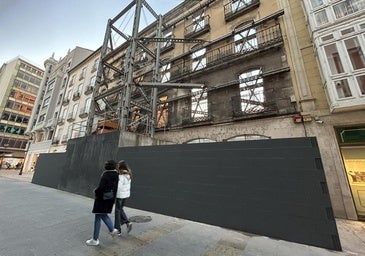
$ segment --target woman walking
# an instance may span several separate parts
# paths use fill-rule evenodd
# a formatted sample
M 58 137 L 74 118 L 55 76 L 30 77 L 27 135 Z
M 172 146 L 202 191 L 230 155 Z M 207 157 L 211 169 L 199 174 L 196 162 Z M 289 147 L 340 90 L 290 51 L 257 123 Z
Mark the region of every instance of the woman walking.
M 128 234 L 132 229 L 132 225 L 126 215 L 123 208 L 125 204 L 126 200 L 126 199 L 130 197 L 130 191 L 131 185 L 132 171 L 124 160 L 120 160 L 118 164 L 118 169 L 119 179 L 117 192 L 116 196 L 115 213 L 115 217 L 114 228 L 118 230 L 118 233 L 120 236 L 121 232 L 121 226 L 125 224 L 126 224 Z
M 111 235 L 115 236 L 119 230 L 113 229 L 113 224 L 108 214 L 112 212 L 112 209 L 114 204 L 118 183 L 118 174 L 116 170 L 116 163 L 114 160 L 110 160 L 104 163 L 105 170 L 102 175 L 99 183 L 98 187 L 94 190 L 95 196 L 94 204 L 92 212 L 95 214 L 94 229 L 93 237 L 86 241 L 86 245 L 95 246 L 99 245 L 99 241 L 98 239 L 100 231 L 101 223 L 101 219 L 105 223 Z

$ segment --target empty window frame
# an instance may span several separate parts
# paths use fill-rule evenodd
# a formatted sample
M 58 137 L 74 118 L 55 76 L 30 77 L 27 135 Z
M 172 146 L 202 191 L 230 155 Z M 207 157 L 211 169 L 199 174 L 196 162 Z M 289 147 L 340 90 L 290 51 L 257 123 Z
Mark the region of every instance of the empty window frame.
M 159 103 L 160 103 L 157 108 L 156 127 L 160 128 L 165 127 L 167 126 L 168 120 L 168 102 L 166 102 L 168 98 L 167 96 L 163 96 L 159 98 Z
M 195 121 L 201 121 L 208 118 L 208 95 L 206 90 L 204 89 L 199 89 L 195 88 L 190 92 L 192 92 L 191 101 L 191 118 Z
M 249 28 L 244 30 L 234 35 L 235 47 L 235 53 L 243 53 L 252 51 L 258 48 L 258 44 L 256 36 L 256 28 L 252 27 Z
M 196 71 L 202 69 L 206 67 L 206 49 L 204 48 L 199 50 L 198 50 L 192 53 L 191 57 L 192 59 L 192 71 Z
M 243 113 L 247 114 L 258 113 L 264 111 L 264 106 L 265 100 L 263 82 L 262 73 L 262 69 L 253 69 L 243 73 L 239 75 L 239 83 L 241 103 L 241 109 Z
M 160 70 L 161 78 L 161 82 L 163 83 L 169 81 L 171 76 L 170 67 L 171 69 L 171 63 L 169 63 L 167 64 L 162 66 Z

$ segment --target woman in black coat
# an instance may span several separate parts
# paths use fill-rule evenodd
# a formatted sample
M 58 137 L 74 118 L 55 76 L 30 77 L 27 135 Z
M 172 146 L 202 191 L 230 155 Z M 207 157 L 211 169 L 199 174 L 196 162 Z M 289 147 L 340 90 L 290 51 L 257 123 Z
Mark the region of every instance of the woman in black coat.
M 111 235 L 113 236 L 117 234 L 118 230 L 113 228 L 113 224 L 108 214 L 112 212 L 113 205 L 115 201 L 118 183 L 118 174 L 116 170 L 116 163 L 113 159 L 105 162 L 105 170 L 102 175 L 98 187 L 94 190 L 95 196 L 94 204 L 92 212 L 95 214 L 94 231 L 93 238 L 86 241 L 86 245 L 92 245 L 96 246 L 100 244 L 98 239 L 100 231 L 101 223 L 101 219 L 105 223 L 109 230 Z

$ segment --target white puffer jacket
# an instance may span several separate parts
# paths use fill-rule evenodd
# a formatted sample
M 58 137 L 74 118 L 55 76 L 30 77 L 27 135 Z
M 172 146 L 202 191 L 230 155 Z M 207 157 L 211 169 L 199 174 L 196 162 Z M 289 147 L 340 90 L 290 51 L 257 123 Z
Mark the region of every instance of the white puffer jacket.
M 121 198 L 121 199 L 125 198 L 129 198 L 130 197 L 131 179 L 130 175 L 128 174 L 122 174 L 120 175 L 119 176 L 118 187 L 117 191 L 116 198 Z

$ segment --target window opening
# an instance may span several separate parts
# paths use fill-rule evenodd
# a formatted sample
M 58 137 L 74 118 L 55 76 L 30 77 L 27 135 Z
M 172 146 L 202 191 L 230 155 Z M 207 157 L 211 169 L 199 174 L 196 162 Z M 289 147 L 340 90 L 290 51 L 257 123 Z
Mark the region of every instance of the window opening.
M 241 74 L 239 77 L 240 84 L 239 85 L 240 89 L 241 105 L 241 109 L 243 113 L 249 114 L 256 113 L 264 111 L 264 105 L 265 101 L 263 84 L 262 71 L 261 69 L 255 69 Z

